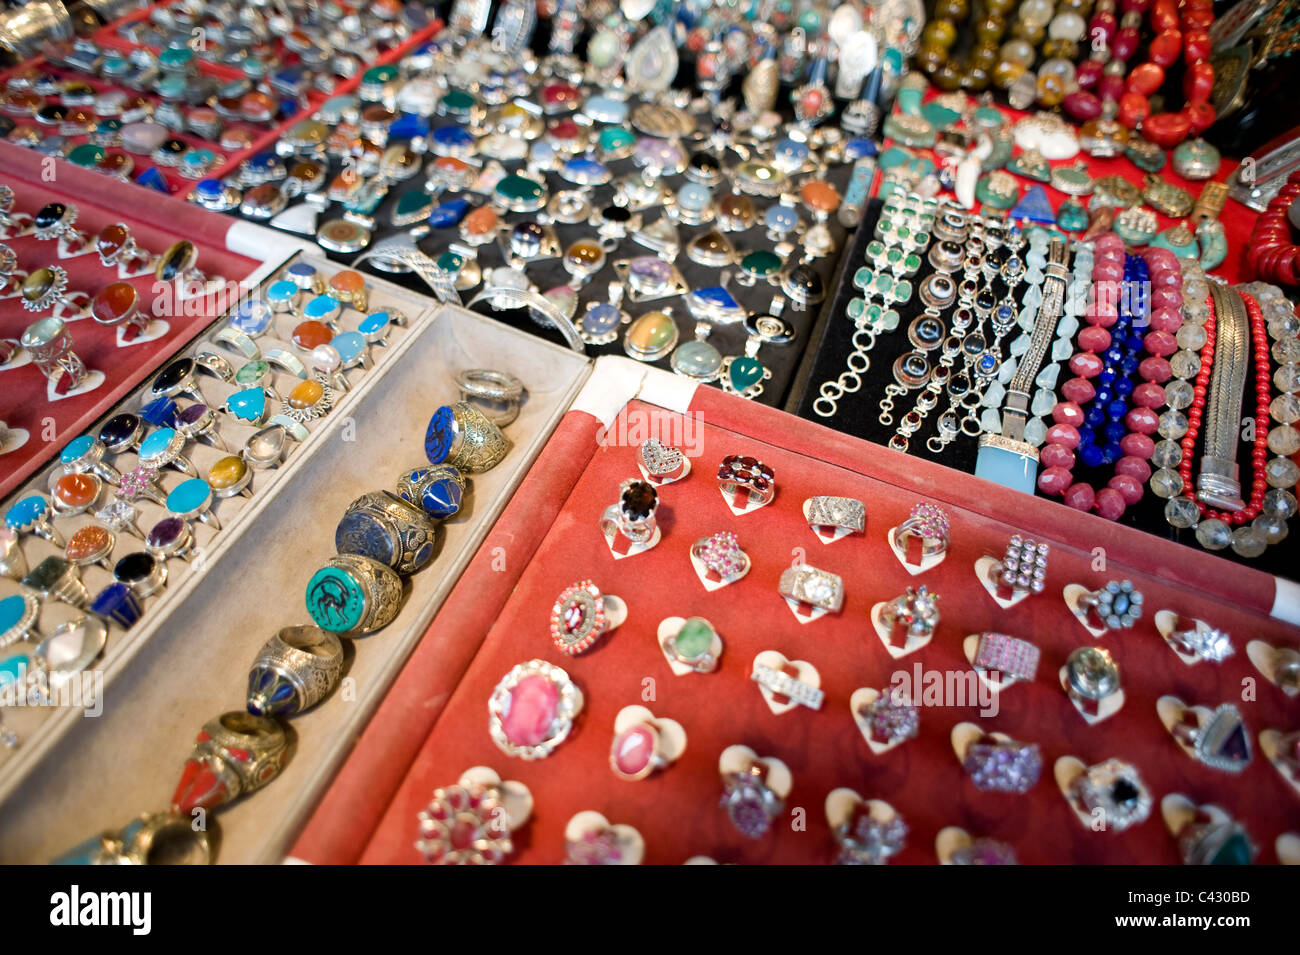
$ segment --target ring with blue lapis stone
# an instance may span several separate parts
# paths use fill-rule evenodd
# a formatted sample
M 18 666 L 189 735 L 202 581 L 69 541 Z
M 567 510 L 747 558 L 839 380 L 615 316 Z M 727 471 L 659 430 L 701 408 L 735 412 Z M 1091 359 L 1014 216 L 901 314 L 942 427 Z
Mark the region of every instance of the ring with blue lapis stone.
M 377 491 L 362 495 L 351 503 L 337 526 L 335 537 L 336 550 L 341 554 L 358 554 L 379 562 L 403 575 L 413 574 L 432 559 L 436 535 L 436 525 L 424 512 L 422 508 L 388 491 Z
M 448 464 L 465 473 L 481 473 L 494 467 L 506 456 L 512 444 L 499 427 L 467 402 L 457 402 L 452 405 L 442 406 L 433 415 L 426 431 L 425 444 L 426 456 L 431 464 Z
M 467 481 L 457 468 L 447 465 L 434 465 L 411 469 L 402 473 L 397 480 L 396 493 L 404 501 L 421 506 L 429 517 L 438 520 L 445 520 L 455 515 L 461 508 Z
M 255 716 L 291 716 L 310 708 L 331 692 L 341 676 L 344 659 L 343 645 L 336 635 L 314 626 L 293 626 L 282 629 L 261 648 L 249 673 L 246 707 Z

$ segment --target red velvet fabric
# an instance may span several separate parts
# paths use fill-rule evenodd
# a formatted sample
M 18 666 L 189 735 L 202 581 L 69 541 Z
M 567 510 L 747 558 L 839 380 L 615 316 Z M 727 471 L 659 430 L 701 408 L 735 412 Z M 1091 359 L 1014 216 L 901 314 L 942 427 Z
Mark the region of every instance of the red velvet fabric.
M 92 392 L 48 402 L 46 377 L 32 364 L 0 373 L 0 419 L 32 433 L 25 446 L 0 458 L 0 498 L 9 493 L 68 441 L 82 433 L 184 345 L 220 316 L 231 303 L 212 295 L 206 299 L 181 302 L 184 314 L 166 316 L 171 331 L 156 341 L 118 347 L 116 329 L 102 326 L 89 316 L 69 323 L 74 350 L 90 369 L 102 371 L 108 379 Z M 55 160 L 55 181 L 45 182 L 43 158 L 31 150 L 0 142 L 0 165 L 15 193 L 15 210 L 31 215 L 48 202 L 61 201 L 77 205 L 76 228 L 92 238 L 105 226 L 125 222 L 141 249 L 158 254 L 183 236 L 198 248 L 197 267 L 210 277 L 219 275 L 234 283 L 251 273 L 259 262 L 227 251 L 224 237 L 234 220 L 132 184 L 114 182 L 97 173 Z M 16 252 L 19 269 L 29 272 L 54 263 L 68 271 L 68 290 L 91 294 L 120 279 L 116 266 L 105 268 L 96 252 L 60 260 L 56 240 L 41 241 L 29 235 L 1 240 Z M 0 300 L 0 338 L 18 339 L 30 324 L 49 313 L 28 312 L 17 297 Z M 158 291 L 152 273 L 129 280 L 140 293 L 139 307 L 150 313 Z
M 1274 838 L 1300 824 L 1300 799 L 1260 753 L 1240 777 L 1213 771 L 1186 757 L 1159 723 L 1154 702 L 1165 693 L 1202 705 L 1238 702 L 1254 743 L 1262 728 L 1294 729 L 1294 708 L 1251 667 L 1243 648 L 1253 638 L 1295 646 L 1298 632 L 1258 611 L 1271 597 L 1271 578 L 1182 550 L 1086 514 L 1062 523 L 1060 506 L 1003 491 L 978 479 L 849 438 L 705 388 L 693 402 L 694 471 L 686 481 L 661 488 L 661 543 L 649 553 L 615 562 L 596 525 L 622 479 L 636 475 L 635 441 L 602 440 L 594 420 L 571 411 L 432 626 L 291 854 L 315 862 L 415 863 L 416 815 L 434 789 L 480 763 L 529 786 L 536 804 L 532 820 L 516 837 L 515 862 L 554 863 L 564 859 L 563 826 L 585 808 L 638 828 L 646 842 L 646 863 L 675 864 L 700 853 L 721 862 L 824 863 L 835 855 L 823 808 L 827 793 L 841 785 L 892 803 L 911 829 L 900 863 L 933 863 L 935 834 L 949 824 L 1012 843 L 1023 863 L 1177 863 L 1178 851 L 1159 814 L 1158 799 L 1174 791 L 1222 806 L 1246 823 L 1266 862 L 1275 862 Z M 1044 654 L 1035 682 L 1005 690 L 996 716 L 980 720 L 977 706 L 923 708 L 920 737 L 883 756 L 872 755 L 849 713 L 849 697 L 857 687 L 884 688 L 896 671 L 969 671 L 961 640 L 988 629 L 1035 641 Z M 587 696 L 573 735 L 548 758 L 531 763 L 508 757 L 490 741 L 486 703 L 493 687 L 513 665 L 537 657 L 564 667 Z M 1135 762 L 1158 805 L 1147 822 L 1122 834 L 1093 832 L 1081 826 L 1054 784 L 1052 764 L 1069 753 L 1090 764 L 1115 756 Z M 717 756 L 734 742 L 786 761 L 795 778 L 786 813 L 767 837 L 752 842 L 735 831 L 720 808 Z M 979 792 L 964 773 L 948 739 L 953 725 L 965 720 L 1043 746 L 1044 776 L 1026 796 Z M 632 703 L 683 723 L 688 748 L 677 764 L 643 782 L 622 782 L 608 765 L 615 714 Z M 564 587 L 583 576 L 629 602 L 630 620 L 585 655 L 571 659 L 553 648 L 546 628 L 551 604 Z M 1051 541 L 1048 591 L 1003 612 L 976 581 L 972 564 L 983 555 L 997 556 L 1017 531 Z M 1128 699 L 1120 714 L 1089 728 L 1059 686 L 1057 672 L 1074 647 L 1106 646 L 1119 662 Z M 898 662 L 889 658 L 869 622 L 871 607 L 918 583 L 939 592 L 943 619 L 931 644 Z M 1134 629 L 1094 639 L 1070 616 L 1060 592 L 1071 581 L 1094 587 L 1126 577 L 1146 593 L 1147 614 Z M 753 657 L 767 648 L 816 665 L 826 697 L 822 710 L 772 715 L 749 676 Z M 889 551 L 885 535 L 921 499 L 937 500 L 952 519 L 952 544 L 941 566 L 913 579 Z M 726 642 L 717 673 L 675 677 L 657 646 L 658 621 L 672 615 L 709 618 Z M 1151 617 L 1165 607 L 1230 630 L 1238 653 L 1222 665 L 1185 666 L 1160 639 Z M 842 612 L 801 626 L 776 591 L 780 572 L 799 559 L 844 577 L 846 596 Z M 737 518 L 726 508 L 713 477 L 717 462 L 730 453 L 752 454 L 775 469 L 778 491 L 772 505 Z M 710 594 L 696 578 L 687 555 L 695 539 L 732 529 L 754 564 L 746 579 Z M 825 546 L 800 513 L 803 499 L 820 493 L 858 497 L 867 504 L 867 533 Z M 671 425 L 681 417 L 634 401 L 623 414 Z M 483 643 L 461 678 L 455 671 L 481 634 Z M 1221 593 L 1240 586 L 1248 606 Z M 1241 699 L 1247 684 L 1258 699 Z
M 245 159 L 272 148 L 284 129 L 310 117 L 331 97 L 352 94 L 360 84 L 364 70 L 340 82 L 330 95 L 311 89 L 305 95 L 302 109 L 288 119 L 259 124 L 240 121 L 223 121 L 225 129 L 245 129 L 252 137 L 250 145 L 243 150 L 227 150 L 217 142 L 206 140 L 190 131 L 174 131 L 173 135 L 193 148 L 211 150 L 217 157 L 217 163 L 203 178 L 223 179 L 233 174 Z M 160 51 L 155 47 L 146 47 L 124 40 L 117 31 L 132 21 L 148 18 L 154 6 L 132 13 L 98 30 L 92 39 L 100 45 L 126 54 L 139 49 L 147 49 L 156 55 Z M 131 177 L 134 181 L 147 169 L 155 166 L 166 182 L 171 195 L 186 196 L 192 191 L 199 180 L 183 177 L 177 168 L 157 165 L 147 156 L 132 155 L 134 166 Z M 100 92 L 116 88 L 113 84 L 82 73 L 53 66 L 42 57 L 36 57 L 7 72 L 0 73 L 0 84 L 15 72 L 32 69 L 86 82 Z M 435 21 L 400 44 L 386 51 L 368 66 L 384 65 L 399 60 L 409 51 L 438 33 L 443 25 L 440 20 Z M 242 70 L 229 66 L 199 59 L 197 69 L 221 83 L 242 80 Z M 286 67 L 297 63 L 300 57 L 277 42 L 279 59 Z M 91 141 L 87 135 L 68 137 L 69 147 Z M 157 102 L 158 97 L 131 91 Z M 108 152 L 122 152 L 121 147 L 110 147 Z M 26 124 L 36 126 L 35 120 L 27 119 Z

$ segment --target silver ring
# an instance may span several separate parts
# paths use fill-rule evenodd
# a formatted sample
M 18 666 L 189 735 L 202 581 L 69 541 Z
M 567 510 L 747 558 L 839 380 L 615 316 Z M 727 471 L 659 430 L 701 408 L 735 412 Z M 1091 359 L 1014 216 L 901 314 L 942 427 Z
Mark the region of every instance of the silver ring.
M 843 605 L 844 591 L 842 578 L 838 575 L 806 565 L 799 565 L 784 569 L 779 581 L 778 591 L 784 597 L 832 612 L 838 612 Z
M 273 349 L 264 355 L 264 360 L 270 364 L 278 367 L 303 380 L 308 380 L 307 370 L 301 361 L 295 356 L 283 349 Z
M 517 418 L 519 411 L 519 404 L 524 392 L 523 384 L 514 376 L 507 373 L 486 369 L 459 370 L 454 377 L 463 402 L 475 401 L 488 406 L 481 409 L 487 418 L 499 427 L 505 427 Z
M 806 501 L 808 524 L 816 526 L 825 526 L 845 529 L 855 533 L 860 533 L 864 530 L 866 517 L 864 504 L 859 500 L 845 497 L 823 496 L 815 496 Z
M 43 599 L 57 599 L 79 609 L 83 608 L 89 601 L 89 593 L 80 579 L 77 567 L 69 561 L 61 557 L 51 556 L 41 561 L 21 580 L 21 585 L 36 593 Z
M 364 634 L 384 627 L 396 617 L 402 602 L 402 582 L 397 573 L 384 564 L 363 555 L 343 554 L 331 558 L 308 582 L 305 598 L 308 611 L 317 625 L 332 632 Z
M 247 698 L 247 710 L 256 716 L 289 716 L 306 710 L 325 697 L 337 683 L 343 669 L 344 655 L 342 643 L 336 635 L 314 626 L 293 626 L 282 629 L 261 648 L 250 671 Z

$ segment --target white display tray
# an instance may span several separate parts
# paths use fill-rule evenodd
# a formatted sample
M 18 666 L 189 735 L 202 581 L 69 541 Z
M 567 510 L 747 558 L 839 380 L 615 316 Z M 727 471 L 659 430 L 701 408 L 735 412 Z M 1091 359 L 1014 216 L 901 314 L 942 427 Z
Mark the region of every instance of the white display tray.
M 310 575 L 334 553 L 334 529 L 348 504 L 365 491 L 392 487 L 401 471 L 424 463 L 423 438 L 434 409 L 459 398 L 452 374 L 459 369 L 486 367 L 515 374 L 528 390 L 518 420 L 505 430 L 515 447 L 495 470 L 474 476 L 461 513 L 443 526 L 433 563 L 408 580 L 402 611 L 390 626 L 350 644 L 344 671 L 347 693 L 337 690 L 314 709 L 287 721 L 297 741 L 284 773 L 264 789 L 211 815 L 220 863 L 276 863 L 445 597 L 590 373 L 587 358 L 458 307 L 442 306 L 371 278 L 372 283 L 435 308 L 430 312 L 407 311 L 412 323 L 376 368 L 366 373 L 279 470 L 259 473 L 254 482 L 274 476 L 274 488 L 262 487 L 225 525 L 208 550 L 204 571 L 170 581 L 163 597 L 130 632 L 111 643 L 100 665 L 105 672 L 104 711 L 96 718 L 83 718 L 80 710 L 54 710 L 0 772 L 0 863 L 41 862 L 106 829 L 118 829 L 139 813 L 166 809 L 195 737 L 206 720 L 244 706 L 247 673 L 259 649 L 280 627 L 309 622 L 302 595 Z

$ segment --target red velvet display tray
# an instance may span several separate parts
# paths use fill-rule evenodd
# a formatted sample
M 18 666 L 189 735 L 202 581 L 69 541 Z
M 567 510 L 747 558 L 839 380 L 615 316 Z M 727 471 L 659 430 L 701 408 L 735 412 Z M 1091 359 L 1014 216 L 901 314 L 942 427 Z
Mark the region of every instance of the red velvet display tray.
M 74 350 L 90 369 L 102 371 L 108 379 L 93 391 L 49 402 L 46 377 L 32 364 L 0 371 L 0 419 L 31 434 L 23 447 L 0 457 L 0 498 L 16 488 L 34 469 L 79 434 L 235 303 L 227 287 L 205 297 L 179 301 L 166 319 L 171 328 L 159 339 L 120 348 L 116 329 L 104 327 L 88 316 L 69 323 Z M 48 166 L 41 155 L 11 144 L 0 143 L 0 165 L 15 193 L 15 210 L 31 215 L 51 201 L 73 203 L 78 209 L 75 227 L 93 238 L 104 226 L 125 222 L 141 249 L 158 254 L 182 237 L 194 243 L 198 250 L 197 267 L 211 278 L 219 275 L 236 284 L 260 265 L 256 260 L 227 251 L 226 234 L 235 221 L 131 183 L 121 183 L 60 160 Z M 117 267 L 105 267 L 96 252 L 65 259 L 59 258 L 57 240 L 41 241 L 30 234 L 1 240 L 16 252 L 19 270 L 27 272 L 56 263 L 68 271 L 68 289 L 92 294 L 120 279 Z M 17 296 L 0 299 L 0 338 L 19 339 L 27 326 L 48 314 L 27 311 Z M 140 293 L 140 308 L 152 314 L 157 296 L 171 290 L 156 283 L 151 273 L 130 280 Z M 44 173 L 52 168 L 53 181 Z
M 354 93 L 362 80 L 362 71 L 340 83 L 330 95 L 312 90 L 305 94 L 301 110 L 287 119 L 260 124 L 237 121 L 224 123 L 226 127 L 245 129 L 253 136 L 249 146 L 239 150 L 228 150 L 191 132 L 181 132 L 173 134 L 193 148 L 209 149 L 217 156 L 217 162 L 202 178 L 223 179 L 235 173 L 243 161 L 274 146 L 284 130 L 314 114 L 328 98 Z M 100 29 L 93 38 L 100 45 L 129 55 L 132 50 L 147 49 L 156 54 L 159 50 L 124 40 L 117 32 L 125 23 L 148 17 L 158 4 L 130 14 Z M 199 180 L 183 177 L 177 169 L 159 165 L 146 156 L 132 155 L 134 165 L 131 176 L 133 182 L 148 168 L 157 168 L 172 195 L 186 196 L 191 193 Z M 15 72 L 33 69 L 87 82 L 98 91 L 117 88 L 101 79 L 51 65 L 42 57 L 35 57 L 0 75 L 0 85 Z M 442 28 L 441 20 L 434 21 L 401 43 L 383 52 L 369 67 L 397 62 L 408 52 L 437 34 Z M 240 79 L 243 75 L 233 67 L 198 59 L 196 68 L 222 82 Z M 88 135 L 68 136 L 68 148 L 91 141 Z M 146 92 L 141 95 L 157 104 L 159 98 Z M 122 152 L 121 147 L 111 147 L 108 152 Z M 36 126 L 35 120 L 27 120 L 26 125 Z
M 1295 729 L 1296 705 L 1258 675 L 1244 652 L 1249 639 L 1296 646 L 1300 631 L 1266 614 L 1275 599 L 1275 579 L 1083 513 L 1062 521 L 1062 508 L 706 388 L 667 387 L 687 394 L 674 411 L 633 399 L 608 432 L 578 398 L 435 620 L 290 854 L 317 863 L 416 863 L 416 816 L 436 787 L 454 783 L 470 766 L 485 765 L 530 787 L 533 817 L 515 836 L 514 862 L 548 864 L 564 860 L 564 825 L 577 812 L 590 809 L 641 831 L 648 863 L 675 864 L 700 854 L 725 863 L 826 863 L 836 851 L 822 808 L 830 790 L 846 786 L 894 805 L 911 829 L 900 863 L 934 863 L 936 833 L 952 825 L 1013 844 L 1021 863 L 1178 863 L 1178 849 L 1161 818 L 1158 801 L 1174 791 L 1224 808 L 1246 824 L 1266 863 L 1276 862 L 1275 837 L 1300 827 L 1300 798 L 1257 749 L 1261 729 Z M 988 629 L 1035 641 L 1044 655 L 1035 681 L 1003 691 L 996 716 L 981 720 L 977 706 L 923 707 L 920 736 L 881 756 L 872 755 L 850 715 L 849 697 L 857 687 L 886 687 L 896 671 L 969 671 L 961 640 Z M 537 657 L 565 668 L 587 699 L 572 735 L 548 758 L 531 763 L 506 756 L 489 738 L 487 698 L 511 666 Z M 597 524 L 623 478 L 636 477 L 635 449 L 649 426 L 694 452 L 691 476 L 660 490 L 662 543 L 647 553 L 615 561 Z M 1094 764 L 1112 756 L 1135 762 L 1157 805 L 1144 823 L 1123 833 L 1090 831 L 1080 824 L 1053 781 L 1052 764 L 1066 754 Z M 740 836 L 719 807 L 718 756 L 737 742 L 786 762 L 795 777 L 785 814 L 761 841 Z M 1212 770 L 1184 755 L 1156 717 L 1156 699 L 1166 693 L 1200 705 L 1237 702 L 1255 745 L 1254 762 L 1238 776 Z M 961 720 L 1042 745 L 1045 766 L 1039 783 L 1025 796 L 977 791 L 951 749 L 950 730 Z M 670 768 L 641 782 L 621 782 L 608 768 L 615 713 L 633 703 L 680 722 L 689 736 L 685 754 Z M 571 659 L 554 648 L 548 633 L 549 611 L 560 590 L 584 576 L 629 603 L 629 620 L 584 655 Z M 978 583 L 972 566 L 980 556 L 999 556 L 1014 532 L 1052 543 L 1046 591 L 1003 612 Z M 1057 672 L 1074 647 L 1105 646 L 1120 664 L 1127 700 L 1120 714 L 1087 727 L 1058 684 Z M 889 657 L 869 622 L 870 607 L 919 583 L 939 592 L 943 619 L 930 645 L 896 662 Z M 1145 593 L 1147 613 L 1133 629 L 1093 639 L 1067 610 L 1061 590 L 1072 581 L 1096 588 L 1111 579 L 1130 579 Z M 753 657 L 769 648 L 816 665 L 826 697 L 822 708 L 773 716 L 749 676 Z M 885 536 L 922 499 L 940 504 L 952 519 L 951 545 L 944 563 L 914 578 L 894 558 Z M 695 615 L 710 619 L 726 643 L 717 672 L 674 677 L 657 645 L 655 631 L 663 617 Z M 781 571 L 799 560 L 843 576 L 846 596 L 842 612 L 802 626 L 776 591 Z M 1229 630 L 1238 653 L 1222 664 L 1184 665 L 1159 637 L 1151 617 L 1165 607 Z M 770 506 L 736 518 L 724 504 L 713 473 L 722 456 L 752 454 L 775 469 L 778 492 Z M 709 594 L 694 574 L 687 554 L 694 540 L 720 530 L 733 530 L 754 564 L 745 579 Z M 803 499 L 821 493 L 857 497 L 867 504 L 866 534 L 823 545 L 800 512 Z

